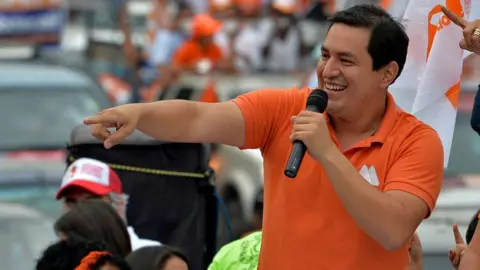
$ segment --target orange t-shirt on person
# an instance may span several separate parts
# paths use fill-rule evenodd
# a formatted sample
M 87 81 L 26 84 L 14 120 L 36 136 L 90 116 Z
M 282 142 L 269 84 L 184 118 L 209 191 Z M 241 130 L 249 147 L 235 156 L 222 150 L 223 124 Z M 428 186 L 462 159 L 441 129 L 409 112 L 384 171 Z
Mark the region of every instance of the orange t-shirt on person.
M 354 269 L 405 270 L 409 260 L 408 243 L 398 250 L 387 251 L 360 228 L 344 207 L 330 182 L 322 165 L 307 154 L 296 178 L 291 179 L 284 176 L 284 169 L 292 147 L 289 137 L 292 129 L 290 118 L 304 110 L 307 98 L 312 90 L 306 88 L 301 90 L 269 89 L 248 93 L 233 100 L 241 110 L 245 121 L 246 133 L 246 140 L 242 149 L 261 148 L 264 159 L 265 195 L 262 246 L 259 261 L 259 270 L 324 270 L 350 270 Z M 375 135 L 342 152 L 365 178 L 379 191 L 400 190 L 413 194 L 426 202 L 431 213 L 440 191 L 443 175 L 443 148 L 439 137 L 434 130 L 411 115 L 396 108 L 393 98 L 388 94 L 387 109 L 383 120 Z M 333 141 L 338 144 L 333 129 L 329 126 Z
M 197 41 L 202 38 L 210 37 L 219 32 L 222 26 L 222 23 L 211 16 L 207 14 L 198 14 L 193 19 L 191 33 L 192 31 L 192 38 L 183 43 L 176 51 L 173 56 L 173 63 L 176 67 L 183 68 L 192 68 L 199 62 L 203 60 L 209 60 L 213 66 L 222 60 L 222 49 L 212 41 L 204 47 Z
M 173 64 L 178 67 L 183 68 L 190 68 L 196 65 L 201 60 L 207 59 L 214 65 L 222 60 L 222 52 L 221 48 L 217 45 L 213 43 L 209 44 L 206 48 L 202 48 L 200 44 L 193 39 L 191 39 L 182 44 L 177 50 L 174 54 L 173 59 Z

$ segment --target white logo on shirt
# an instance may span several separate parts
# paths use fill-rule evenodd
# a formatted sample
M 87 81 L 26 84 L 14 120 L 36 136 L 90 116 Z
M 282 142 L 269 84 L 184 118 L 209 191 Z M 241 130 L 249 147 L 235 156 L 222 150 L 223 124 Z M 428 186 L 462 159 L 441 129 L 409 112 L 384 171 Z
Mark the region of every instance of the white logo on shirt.
M 374 186 L 379 186 L 379 181 L 377 173 L 375 168 L 372 164 L 372 166 L 363 165 L 359 171 L 360 175 L 369 183 Z

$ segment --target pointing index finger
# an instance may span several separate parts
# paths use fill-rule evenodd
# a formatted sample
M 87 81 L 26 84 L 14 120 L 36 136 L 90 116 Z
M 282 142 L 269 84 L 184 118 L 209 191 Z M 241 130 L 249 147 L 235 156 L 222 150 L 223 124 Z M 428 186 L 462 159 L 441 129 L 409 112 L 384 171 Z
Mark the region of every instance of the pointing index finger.
M 444 6 L 441 6 L 441 9 L 444 14 L 454 23 L 458 26 L 460 26 L 462 29 L 466 27 L 468 23 L 469 22 L 460 17 L 453 12 L 451 10 Z
M 115 115 L 109 114 L 102 114 L 102 113 L 95 116 L 84 119 L 83 123 L 87 125 L 98 124 L 102 124 L 111 125 L 116 123 L 117 121 L 117 119 Z
M 458 225 L 456 224 L 454 225 L 453 226 L 453 231 L 454 237 L 456 244 L 465 244 L 464 240 L 460 232 L 459 233 Z

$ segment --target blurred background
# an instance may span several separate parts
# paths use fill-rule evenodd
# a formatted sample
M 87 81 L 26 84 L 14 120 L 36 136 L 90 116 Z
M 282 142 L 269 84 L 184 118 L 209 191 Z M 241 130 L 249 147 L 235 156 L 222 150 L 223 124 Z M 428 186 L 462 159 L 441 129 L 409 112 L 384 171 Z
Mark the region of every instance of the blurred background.
M 3 241 L 0 263 L 6 269 L 33 269 L 35 256 L 55 238 L 51 222 L 61 214 L 60 203 L 53 199 L 65 169 L 65 151 L 72 129 L 85 118 L 111 106 L 131 102 L 147 102 L 165 99 L 184 99 L 210 102 L 225 101 L 252 90 L 266 88 L 316 87 L 316 63 L 320 56 L 319 50 L 326 32 L 327 17 L 335 11 L 359 3 L 379 3 L 399 19 L 403 16 L 408 0 L 301 0 L 295 1 L 239 0 L 84 0 L 72 1 L 50 0 L 2 0 L 0 4 L 0 153 L 0 237 Z M 423 222 L 418 231 L 424 250 L 424 270 L 452 269 L 446 255 L 454 243 L 451 226 L 456 222 L 463 233 L 480 204 L 480 139 L 470 126 L 471 109 L 480 79 L 480 59 L 473 55 L 465 60 L 460 101 L 449 166 L 445 172 L 444 188 L 432 217 Z M 241 151 L 229 146 L 214 146 L 210 164 L 217 172 L 216 185 L 228 211 L 219 221 L 219 246 L 250 232 L 261 228 L 263 177 L 261 152 L 254 150 Z M 212 52 L 206 56 L 199 55 L 191 37 L 198 37 L 199 42 Z M 198 14 L 210 14 L 199 19 Z

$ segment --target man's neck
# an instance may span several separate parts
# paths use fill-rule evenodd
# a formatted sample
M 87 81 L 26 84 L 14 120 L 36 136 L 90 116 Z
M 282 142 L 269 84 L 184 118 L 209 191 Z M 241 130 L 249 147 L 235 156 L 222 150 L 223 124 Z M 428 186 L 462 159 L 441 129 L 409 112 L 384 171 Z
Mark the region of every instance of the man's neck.
M 340 117 L 330 116 L 332 125 L 334 129 L 337 136 L 345 136 L 352 137 L 369 135 L 367 137 L 375 134 L 381 123 L 385 114 L 387 106 L 387 99 L 385 96 L 385 102 L 380 106 L 365 107 L 365 111 L 352 114 L 352 117 Z

